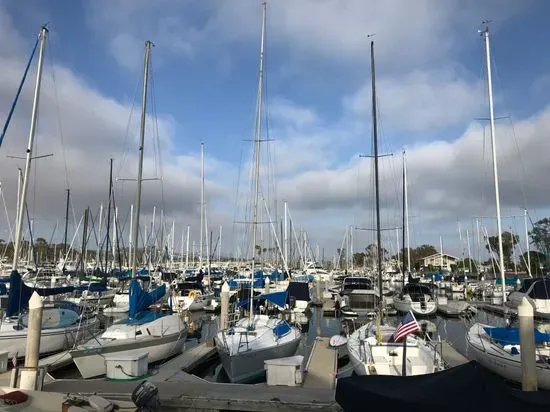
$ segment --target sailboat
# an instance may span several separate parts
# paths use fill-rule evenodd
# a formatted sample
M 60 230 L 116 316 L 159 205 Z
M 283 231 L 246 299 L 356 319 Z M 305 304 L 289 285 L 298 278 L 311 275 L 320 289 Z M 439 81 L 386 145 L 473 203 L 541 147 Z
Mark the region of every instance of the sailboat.
M 419 337 L 408 335 L 405 340 L 405 345 L 397 344 L 391 341 L 397 328 L 389 325 L 382 325 L 379 317 L 356 330 L 348 337 L 347 348 L 355 373 L 359 375 L 416 375 L 432 373 L 441 369 L 441 359 L 434 347 Z M 375 185 L 376 219 L 378 258 L 378 274 L 380 295 L 382 291 L 382 265 L 379 193 L 378 158 L 377 125 L 376 92 L 374 56 L 374 44 L 372 40 L 370 44 L 371 58 L 372 94 L 372 113 Z M 414 315 L 410 315 L 415 322 Z M 403 276 L 405 273 L 405 268 L 403 268 Z
M 182 352 L 187 332 L 186 324 L 179 315 L 165 312 L 147 309 L 154 303 L 164 296 L 166 292 L 166 285 L 162 285 L 149 293 L 144 292 L 136 277 L 137 271 L 137 253 L 141 199 L 141 191 L 143 164 L 143 155 L 145 128 L 148 78 L 151 42 L 146 40 L 145 47 L 144 80 L 140 134 L 139 157 L 137 184 L 136 206 L 132 238 L 135 251 L 132 255 L 132 277 L 129 298 L 129 319 L 116 323 L 108 328 L 103 334 L 73 349 L 70 353 L 83 378 L 89 378 L 105 374 L 105 356 L 115 354 L 136 355 L 147 353 L 149 363 L 160 361 Z
M 21 252 L 23 225 L 25 215 L 27 194 L 36 128 L 41 87 L 42 72 L 48 29 L 43 26 L 36 44 L 40 43 L 37 73 L 31 119 L 31 124 L 25 162 L 25 166 L 17 213 L 16 231 L 14 243 L 14 251 L 6 317 L 0 319 L 0 350 L 7 351 L 10 358 L 17 357 L 25 354 L 28 333 L 27 324 L 28 318 L 24 311 L 34 290 L 41 296 L 50 296 L 67 293 L 73 291 L 75 287 L 59 288 L 31 288 L 24 283 L 18 271 L 19 260 Z M 69 303 L 57 303 L 55 307 L 44 307 L 39 351 L 41 355 L 60 351 L 72 345 L 78 338 L 78 333 L 94 326 L 98 322 L 95 317 L 86 318 L 80 314 L 80 310 Z M 34 51 L 28 64 L 30 65 Z
M 266 24 L 266 4 L 262 3 L 263 11 L 257 110 L 256 117 L 255 155 L 254 194 L 253 221 L 251 230 L 252 236 L 251 248 L 252 252 L 250 283 L 249 316 L 241 319 L 232 327 L 219 331 L 215 338 L 216 347 L 224 369 L 231 382 L 244 382 L 253 380 L 264 375 L 264 364 L 265 360 L 287 357 L 295 354 L 301 339 L 301 332 L 295 327 L 283 320 L 270 318 L 265 315 L 254 315 L 254 309 L 253 288 L 254 272 L 256 268 L 256 248 L 258 215 L 260 192 L 260 155 L 263 76 L 264 47 Z
M 466 335 L 468 353 L 476 360 L 486 368 L 499 375 L 516 382 L 522 382 L 522 369 L 519 340 L 519 329 L 514 327 L 496 327 L 479 323 L 475 323 L 468 331 Z M 487 72 L 492 150 L 494 183 L 496 204 L 499 254 L 500 260 L 499 264 L 503 301 L 503 305 L 506 306 L 506 284 L 503 251 L 499 186 L 495 139 L 495 123 L 492 91 L 489 29 L 487 25 L 481 32 L 484 38 L 487 64 Z M 550 335 L 535 330 L 536 355 L 536 371 L 538 386 L 544 389 L 550 389 L 550 365 L 548 361 L 550 357 Z

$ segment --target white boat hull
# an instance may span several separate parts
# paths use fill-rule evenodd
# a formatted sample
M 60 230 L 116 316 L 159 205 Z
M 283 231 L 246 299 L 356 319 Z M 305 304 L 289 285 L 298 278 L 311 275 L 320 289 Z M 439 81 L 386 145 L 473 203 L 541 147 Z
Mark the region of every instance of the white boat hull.
M 437 306 L 435 301 L 421 302 L 413 302 L 401 299 L 395 296 L 394 295 L 393 304 L 395 308 L 398 312 L 406 313 L 410 311 L 416 316 L 430 316 L 435 314 L 437 310 Z
M 474 359 L 486 368 L 506 379 L 516 382 L 521 383 L 522 379 L 521 355 L 509 355 L 504 351 L 480 336 L 483 332 L 484 325 L 478 323 L 473 325 L 467 333 L 467 347 L 469 357 Z M 539 388 L 543 389 L 550 390 L 550 365 L 537 362 L 536 367 L 537 384 Z
M 186 333 L 180 334 L 173 334 L 161 338 L 153 337 L 115 342 L 106 345 L 86 348 L 83 346 L 71 351 L 71 356 L 81 375 L 85 380 L 106 374 L 105 357 L 116 354 L 133 355 L 148 352 L 148 363 L 154 363 L 166 359 L 182 352 L 185 342 Z
M 102 375 L 106 372 L 104 359 L 106 355 L 121 354 L 142 354 L 147 351 L 149 363 L 157 362 L 178 354 L 182 351 L 187 333 L 187 328 L 180 316 L 174 314 L 159 317 L 142 323 L 133 323 L 125 321 L 114 324 L 107 329 L 101 336 L 91 339 L 70 352 L 73 359 L 83 378 L 89 378 Z
M 224 350 L 217 349 L 224 369 L 229 378 L 232 383 L 241 383 L 260 378 L 265 374 L 264 363 L 266 360 L 282 358 L 292 356 L 296 353 L 300 340 L 301 339 L 297 338 L 289 342 L 263 349 L 258 350 L 244 351 L 231 356 Z
M 40 347 L 40 355 L 45 355 L 62 351 L 70 348 L 76 342 L 87 339 L 91 336 L 90 332 L 99 322 L 94 318 L 82 323 L 82 325 L 75 324 L 67 327 L 46 329 L 41 330 Z M 8 325 L 14 325 L 9 323 L 3 323 L 0 335 L 0 351 L 8 353 L 8 358 L 19 357 L 24 357 L 26 349 L 28 328 L 24 328 L 20 330 L 16 330 L 8 331 Z

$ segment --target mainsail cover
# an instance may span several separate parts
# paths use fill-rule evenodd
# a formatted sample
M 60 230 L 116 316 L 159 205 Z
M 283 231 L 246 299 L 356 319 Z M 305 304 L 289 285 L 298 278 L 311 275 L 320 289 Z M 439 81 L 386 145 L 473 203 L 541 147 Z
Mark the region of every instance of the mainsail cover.
M 72 286 L 67 287 L 45 288 L 35 288 L 27 286 L 23 281 L 18 271 L 12 271 L 10 278 L 10 288 L 8 296 L 8 303 L 6 313 L 7 317 L 15 316 L 23 310 L 27 308 L 30 298 L 35 291 L 41 296 L 49 296 L 73 292 L 75 288 Z
M 164 284 L 160 286 L 154 290 L 150 292 L 144 292 L 139 283 L 136 279 L 132 279 L 130 287 L 129 314 L 130 319 L 134 318 L 141 312 L 145 310 L 164 296 L 166 292 L 166 285 Z

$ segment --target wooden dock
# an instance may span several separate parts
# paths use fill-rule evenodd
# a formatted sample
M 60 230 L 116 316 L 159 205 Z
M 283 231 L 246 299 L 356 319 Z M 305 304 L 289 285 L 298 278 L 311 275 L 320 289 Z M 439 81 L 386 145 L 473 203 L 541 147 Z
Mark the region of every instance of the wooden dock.
M 315 341 L 306 366 L 303 387 L 306 388 L 319 388 L 334 391 L 336 384 L 338 352 L 329 346 L 330 338 L 322 337 L 317 337 Z

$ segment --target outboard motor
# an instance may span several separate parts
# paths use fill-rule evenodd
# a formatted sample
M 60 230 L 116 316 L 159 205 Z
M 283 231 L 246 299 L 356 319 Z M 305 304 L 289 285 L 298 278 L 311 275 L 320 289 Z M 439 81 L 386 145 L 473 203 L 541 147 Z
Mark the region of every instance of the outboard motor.
M 132 400 L 137 407 L 139 412 L 154 412 L 160 410 L 160 403 L 158 395 L 158 389 L 155 385 L 145 379 L 141 384 L 136 387 L 132 394 Z

